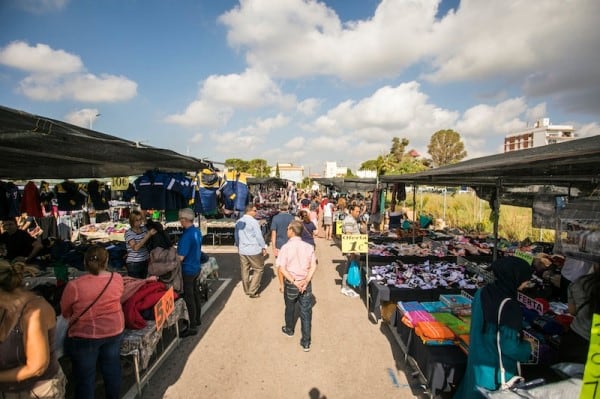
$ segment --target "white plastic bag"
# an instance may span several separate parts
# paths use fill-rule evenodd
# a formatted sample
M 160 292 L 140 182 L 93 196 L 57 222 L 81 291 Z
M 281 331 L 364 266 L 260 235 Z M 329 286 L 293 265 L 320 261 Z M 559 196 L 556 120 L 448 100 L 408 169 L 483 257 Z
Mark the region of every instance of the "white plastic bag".
M 59 315 L 56 320 L 55 341 L 55 351 L 58 359 L 64 355 L 64 343 L 69 325 L 69 320 L 65 318 L 61 315 Z

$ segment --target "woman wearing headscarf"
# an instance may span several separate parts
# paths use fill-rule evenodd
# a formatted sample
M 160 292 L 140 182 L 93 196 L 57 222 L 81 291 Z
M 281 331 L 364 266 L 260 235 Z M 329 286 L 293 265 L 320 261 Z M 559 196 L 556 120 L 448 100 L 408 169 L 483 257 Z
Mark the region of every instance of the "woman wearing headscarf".
M 522 312 L 517 299 L 517 292 L 525 287 L 532 274 L 532 268 L 526 261 L 515 257 L 506 257 L 495 261 L 491 266 L 495 276 L 495 281 L 477 291 L 474 297 L 472 305 L 472 317 L 470 331 L 469 353 L 465 375 L 454 397 L 456 399 L 463 399 L 484 398 L 478 391 L 477 386 L 491 390 L 496 390 L 501 386 L 501 381 L 498 350 L 497 345 L 497 331 L 500 331 L 500 343 L 503 364 L 506 372 L 504 380 L 509 381 L 512 377 L 518 374 L 518 362 L 523 362 L 529 359 L 531 352 L 531 343 L 522 338 Z M 510 298 L 503 306 L 498 325 L 498 313 L 504 298 Z

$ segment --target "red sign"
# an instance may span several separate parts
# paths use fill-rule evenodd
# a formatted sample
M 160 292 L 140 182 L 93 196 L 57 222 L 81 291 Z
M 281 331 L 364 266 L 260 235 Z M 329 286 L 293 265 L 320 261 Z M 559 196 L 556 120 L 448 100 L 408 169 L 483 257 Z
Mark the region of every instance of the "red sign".
M 154 306 L 154 311 L 156 326 L 157 331 L 159 331 L 167 320 L 168 316 L 173 312 L 174 308 L 174 292 L 172 286 L 161 298 Z

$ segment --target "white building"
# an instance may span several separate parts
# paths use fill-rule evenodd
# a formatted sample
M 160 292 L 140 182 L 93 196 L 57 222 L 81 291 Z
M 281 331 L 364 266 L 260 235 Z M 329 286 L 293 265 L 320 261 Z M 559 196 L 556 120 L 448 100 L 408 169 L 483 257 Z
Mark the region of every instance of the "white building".
M 504 152 L 509 152 L 551 144 L 559 143 L 571 140 L 575 138 L 574 127 L 571 125 L 551 125 L 549 118 L 544 118 L 535 122 L 533 127 L 506 136 L 504 142 Z
M 337 162 L 326 162 L 325 169 L 324 177 L 329 178 L 338 177 L 342 177 L 346 176 L 348 168 L 349 167 L 343 166 L 339 166 L 338 167 Z
M 290 163 L 278 163 L 279 173 L 279 178 L 293 181 L 296 183 L 301 183 L 304 177 L 304 166 L 295 166 Z M 272 176 L 275 176 L 276 168 L 272 169 Z
M 373 170 L 358 170 L 355 172 L 358 177 L 363 178 L 376 178 L 377 176 L 377 171 Z

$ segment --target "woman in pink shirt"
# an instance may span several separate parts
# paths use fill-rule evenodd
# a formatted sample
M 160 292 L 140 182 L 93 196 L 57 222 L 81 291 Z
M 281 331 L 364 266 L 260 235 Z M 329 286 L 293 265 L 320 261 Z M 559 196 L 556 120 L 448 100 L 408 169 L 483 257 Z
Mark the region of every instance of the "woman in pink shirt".
M 107 271 L 109 254 L 102 246 L 92 246 L 87 251 L 84 258 L 85 267 L 90 273 L 69 282 L 65 288 L 61 301 L 61 314 L 70 321 L 65 344 L 65 353 L 70 356 L 73 366 L 73 375 L 75 383 L 76 398 L 94 398 L 96 367 L 97 361 L 100 366 L 105 386 L 106 398 L 119 398 L 121 385 L 120 347 L 124 328 L 124 316 L 120 301 L 124 288 L 121 275 Z

